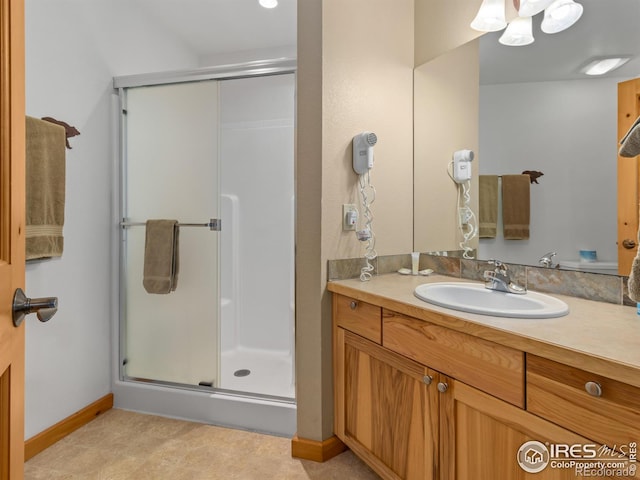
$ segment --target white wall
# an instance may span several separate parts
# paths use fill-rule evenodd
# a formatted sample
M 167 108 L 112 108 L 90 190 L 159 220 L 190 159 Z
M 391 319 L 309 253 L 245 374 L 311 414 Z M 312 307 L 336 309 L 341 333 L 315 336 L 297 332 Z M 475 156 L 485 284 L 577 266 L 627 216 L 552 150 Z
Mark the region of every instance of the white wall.
M 539 258 L 548 251 L 557 251 L 556 260 L 578 260 L 578 249 L 587 247 L 596 249 L 600 260 L 615 261 L 617 253 L 616 241 L 617 123 L 617 83 L 620 79 L 590 79 L 577 81 L 487 85 L 480 87 L 480 145 L 478 159 L 481 174 L 511 174 L 529 170 L 543 171 L 544 176 L 531 186 L 531 219 L 530 239 L 522 241 L 505 241 L 500 233 L 496 239 L 480 239 L 479 258 L 497 258 L 518 263 L 537 264 Z
M 30 316 L 27 322 L 26 341 L 26 415 L 25 436 L 29 438 L 111 391 L 111 327 L 117 315 L 111 304 L 111 286 L 113 267 L 111 237 L 115 227 L 115 218 L 112 213 L 113 144 L 112 93 L 111 81 L 113 76 L 198 66 L 197 57 L 167 32 L 157 28 L 129 2 L 122 0 L 56 0 L 26 0 L 26 112 L 33 117 L 52 116 L 74 125 L 82 134 L 70 140 L 73 149 L 67 151 L 66 219 L 64 228 L 65 248 L 63 258 L 27 265 L 26 291 L 29 296 L 59 296 L 58 314 L 48 324 L 41 324 Z

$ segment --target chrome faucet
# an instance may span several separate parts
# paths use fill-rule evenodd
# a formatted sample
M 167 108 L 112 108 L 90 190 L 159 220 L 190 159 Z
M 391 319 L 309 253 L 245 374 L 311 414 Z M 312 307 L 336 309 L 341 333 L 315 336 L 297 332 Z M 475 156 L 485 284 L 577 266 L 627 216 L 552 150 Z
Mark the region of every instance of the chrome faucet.
M 526 294 L 526 288 L 516 284 L 511 281 L 507 266 L 507 265 L 500 261 L 493 259 L 488 261 L 489 264 L 495 266 L 495 270 L 488 270 L 484 271 L 483 276 L 485 283 L 485 288 L 492 290 L 508 293 L 521 294 Z
M 557 253 L 555 252 L 548 252 L 539 259 L 539 265 L 546 268 L 549 268 L 553 266 L 553 257 L 557 255 Z

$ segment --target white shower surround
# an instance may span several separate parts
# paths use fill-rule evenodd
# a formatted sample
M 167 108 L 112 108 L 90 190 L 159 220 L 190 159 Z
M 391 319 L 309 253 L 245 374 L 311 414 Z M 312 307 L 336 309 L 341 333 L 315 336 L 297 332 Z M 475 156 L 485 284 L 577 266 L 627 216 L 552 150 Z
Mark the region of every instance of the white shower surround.
M 229 80 L 220 83 L 220 145 L 222 233 L 221 238 L 221 329 L 220 333 L 221 361 L 221 388 L 294 398 L 293 368 L 294 334 L 293 283 L 294 261 L 293 235 L 294 229 L 293 205 L 294 191 L 293 167 L 294 135 L 294 96 L 295 80 L 293 74 Z M 244 369 L 252 371 L 247 377 L 235 377 L 233 372 Z

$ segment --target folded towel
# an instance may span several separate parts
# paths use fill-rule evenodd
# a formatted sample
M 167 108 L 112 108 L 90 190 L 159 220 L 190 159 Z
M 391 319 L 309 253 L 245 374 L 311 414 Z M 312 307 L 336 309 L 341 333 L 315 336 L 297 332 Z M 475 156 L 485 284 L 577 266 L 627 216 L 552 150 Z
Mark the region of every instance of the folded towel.
M 497 231 L 498 203 L 498 175 L 479 175 L 479 238 L 495 238 Z
M 620 142 L 621 146 L 619 150 L 619 155 L 623 157 L 634 157 L 640 154 L 640 116 L 634 123 L 625 135 Z
M 502 198 L 503 234 L 505 239 L 515 240 L 528 239 L 529 235 L 530 211 L 530 175 L 502 175 Z
M 145 250 L 144 260 L 143 285 L 148 294 L 167 294 L 176 289 L 178 273 L 178 237 L 179 229 L 177 220 L 147 220 L 146 225 Z
M 640 249 L 634 258 L 628 280 L 628 295 L 630 299 L 636 302 L 640 302 Z
M 65 129 L 61 126 L 31 117 L 26 117 L 26 230 L 26 260 L 61 256 L 63 252 L 63 232 L 65 201 Z

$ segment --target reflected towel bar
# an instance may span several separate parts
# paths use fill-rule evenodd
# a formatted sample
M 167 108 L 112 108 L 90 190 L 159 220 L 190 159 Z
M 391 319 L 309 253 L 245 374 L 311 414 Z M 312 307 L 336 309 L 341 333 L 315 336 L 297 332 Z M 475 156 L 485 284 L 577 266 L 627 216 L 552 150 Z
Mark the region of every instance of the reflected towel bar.
M 180 227 L 208 227 L 212 231 L 221 231 L 221 219 L 216 219 L 212 218 L 208 223 L 178 223 L 177 225 Z M 146 222 L 131 222 L 121 221 L 119 225 L 123 228 L 133 226 L 146 226 Z

